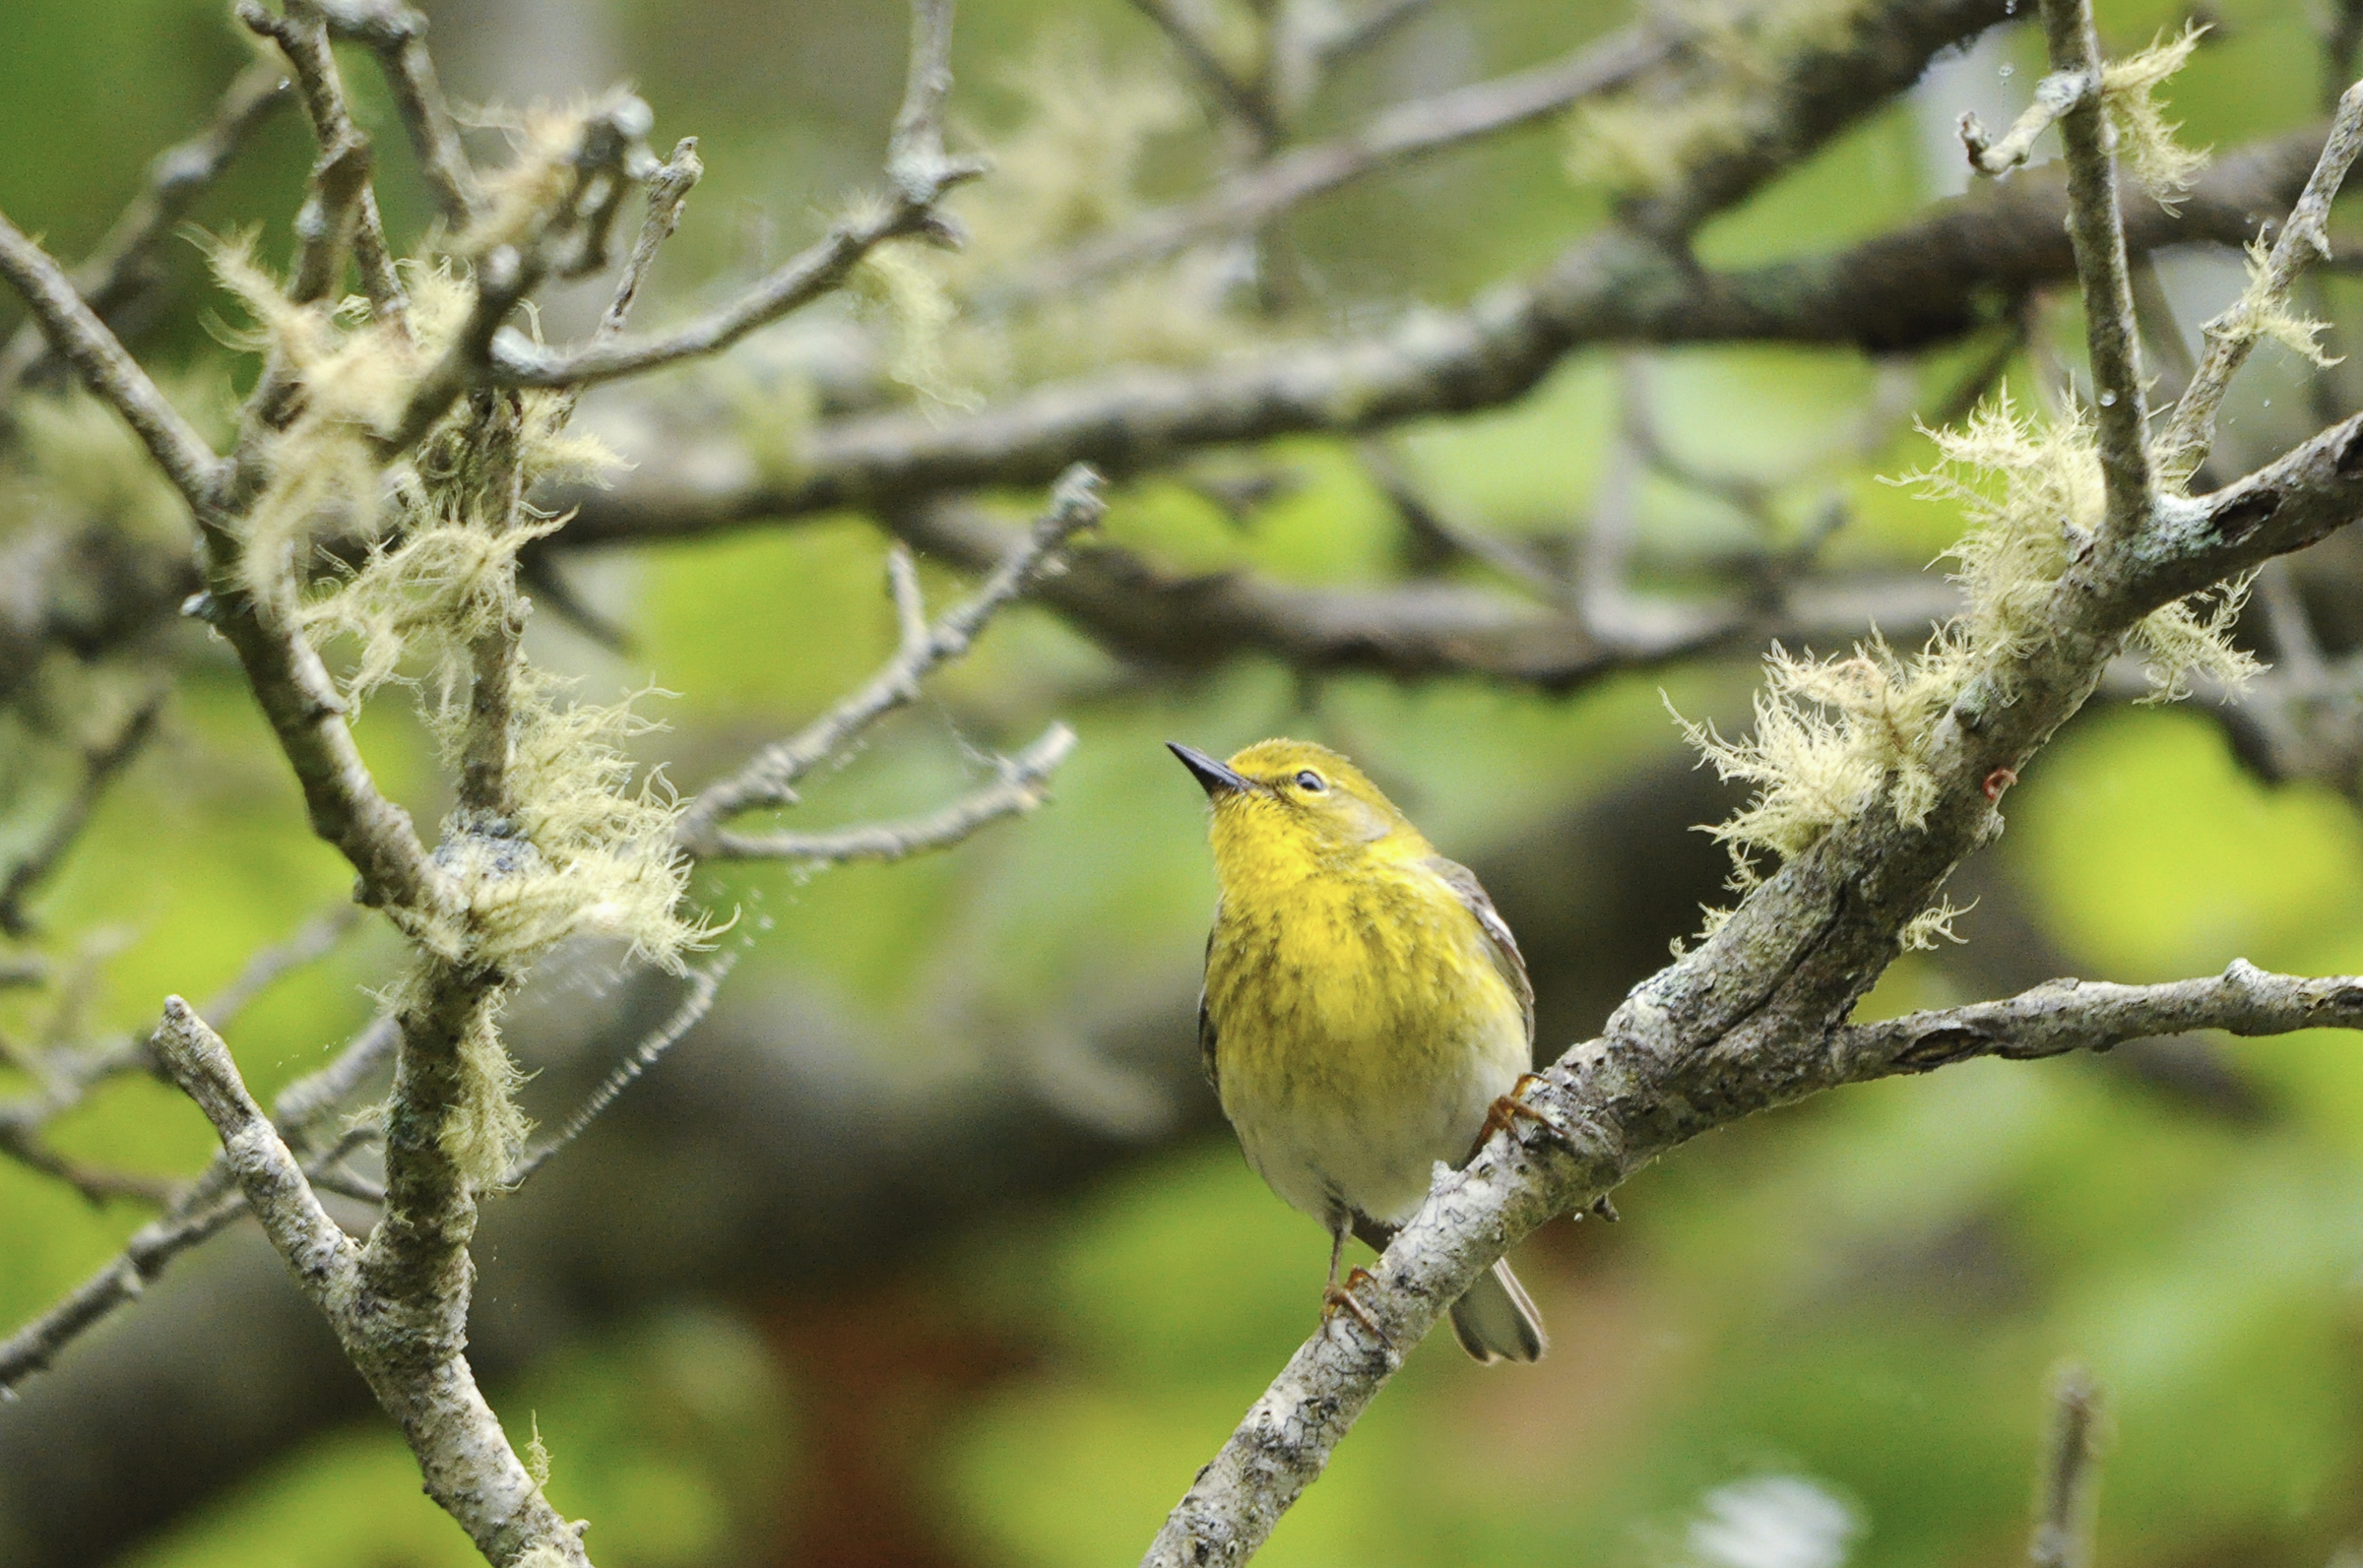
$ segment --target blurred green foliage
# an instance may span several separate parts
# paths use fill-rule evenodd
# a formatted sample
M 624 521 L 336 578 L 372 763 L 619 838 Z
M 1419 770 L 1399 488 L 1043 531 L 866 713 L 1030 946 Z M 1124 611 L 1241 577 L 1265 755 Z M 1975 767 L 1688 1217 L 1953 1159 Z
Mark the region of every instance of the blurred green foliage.
M 2263 1117 L 2214 1117 L 2091 1061 L 1973 1065 L 1781 1111 L 1686 1150 L 1622 1193 L 1623 1225 L 1555 1226 L 1521 1260 L 1558 1342 L 1539 1369 L 1484 1371 L 1424 1348 L 1272 1542 L 1272 1564 L 1704 1561 L 1698 1523 L 1750 1476 L 1801 1476 L 1852 1521 L 1853 1562 L 1884 1568 L 2012 1560 L 2022 1538 L 2046 1368 L 2080 1357 L 2115 1395 L 2098 1553 L 2104 1565 L 2322 1564 L 2363 1529 L 2363 1059 L 2350 1036 L 2311 1035 L 2236 1047 Z M 1157 744 L 1178 737 L 1220 751 L 1274 731 L 1306 732 L 1353 750 L 1451 854 L 1500 853 L 1676 748 L 1657 688 L 1687 711 L 1742 721 L 1753 671 L 1735 665 L 1606 684 L 1567 701 L 1465 685 L 1298 680 L 1252 665 L 1191 682 L 1135 683 L 1044 612 L 1024 609 L 805 808 L 811 825 L 921 808 L 1061 715 L 1084 736 L 1049 809 L 935 859 L 816 876 L 737 868 L 701 885 L 717 911 L 740 910 L 749 967 L 840 1001 L 916 1058 L 979 1048 L 946 1017 L 1086 1022 L 1191 981 L 1211 892 L 1195 796 Z M 910 1483 L 957 1561 L 1065 1568 L 1126 1560 L 1313 1320 L 1321 1237 L 1260 1188 L 1226 1142 L 1180 1148 L 1057 1210 L 1020 1215 L 930 1267 L 945 1321 L 973 1314 L 1033 1350 L 1028 1365 L 944 1408 Z M 2258 784 L 2201 714 L 2123 709 L 2082 719 L 2012 796 L 2000 873 L 2078 972 L 2130 981 L 2207 972 L 2236 956 L 2300 971 L 2363 970 L 2363 830 L 2338 798 Z M 593 1549 L 611 1568 L 782 1560 L 818 1442 L 799 1369 L 747 1302 L 688 1304 L 554 1353 L 493 1400 L 520 1438 L 538 1424 L 561 1507 L 594 1519 Z M 99 967 L 98 1023 L 141 1029 L 165 990 L 200 997 L 347 888 L 224 663 L 184 684 L 163 742 L 109 801 L 41 914 Z M 899 8 L 882 2 L 682 8 L 611 0 L 583 14 L 658 109 L 662 136 L 698 132 L 712 174 L 662 272 L 656 309 L 745 274 L 869 175 L 900 63 Z M 673 729 L 645 742 L 686 787 L 860 681 L 891 643 L 875 530 L 846 518 L 653 552 L 586 574 L 637 638 L 623 657 L 540 625 L 538 653 L 599 696 L 655 682 Z M 204 0 L 141 0 L 135 7 L 17 6 L 0 65 L 0 205 L 71 255 L 100 232 L 152 153 L 195 124 L 243 48 Z M 1781 527 L 1796 530 L 1833 493 L 1854 509 L 1833 560 L 1919 566 L 1955 534 L 1957 518 L 1878 480 L 1928 461 L 1906 426 L 1851 448 L 1880 372 L 1856 355 L 1751 348 L 1657 355 L 1646 386 L 1664 439 L 1694 467 L 1774 480 Z M 1557 133 L 1540 131 L 1356 190 L 1291 228 L 1338 307 L 1405 292 L 1443 301 L 1546 256 L 1601 210 L 1561 176 Z M 438 1568 L 474 1560 L 461 1534 L 423 1499 L 398 1437 L 371 1420 L 296 1454 L 136 1554 L 139 1568 Z M 1366 583 L 1397 572 L 1394 524 L 1347 450 L 1307 440 L 1268 453 L 1293 486 L 1245 529 L 1180 482 L 1121 491 L 1108 533 L 1181 571 L 1245 564 L 1303 583 Z M 1600 485 L 1619 391 L 1612 357 L 1584 356 L 1517 408 L 1408 432 L 1403 451 L 1446 510 L 1503 532 L 1565 536 Z M 1880 230 L 1924 201 L 1930 105 L 1893 107 L 1704 235 L 1711 264 L 1792 256 Z M 2301 121 L 2314 94 L 2309 14 L 2291 0 L 2228 0 L 2213 43 L 2171 93 L 2196 141 L 2226 145 Z M 1528 62 L 1619 22 L 1618 12 L 1491 0 L 1445 9 L 1408 44 L 1356 67 L 1336 108 Z M 140 1218 L 0 1163 L 0 1325 L 23 1321 L 107 1256 Z M 280 985 L 242 1021 L 233 1044 L 260 1094 L 311 1066 L 365 1016 L 391 946 L 373 935 Z M 962 101 L 986 138 L 1023 112 L 1006 68 L 1045 28 L 1083 28 L 1143 66 L 1154 43 L 1122 5 L 964 5 Z M 193 1168 L 211 1142 L 198 1115 L 157 1085 L 117 1086 L 60 1128 L 62 1148 L 163 1173 Z M 1755 541 L 1756 525 L 1713 498 L 1659 481 L 1643 490 L 1643 574 L 1676 586 L 1694 563 Z M 306 149 L 283 119 L 198 217 L 285 233 Z M 371 762 L 423 820 L 441 809 L 424 744 L 390 699 L 362 724 Z M 1898 966 L 1866 1007 L 1894 1011 L 1972 995 L 1944 953 Z M 2101 26 L 2121 48 L 2184 18 L 2160 0 L 2112 0 Z M 1974 354 L 1962 348 L 1908 372 L 1928 408 Z M 217 358 L 181 308 L 154 352 Z M 445 68 L 462 85 L 497 74 L 461 44 Z M 389 174 L 396 224 L 419 221 L 415 187 Z M 386 147 L 400 142 L 373 88 L 361 106 Z

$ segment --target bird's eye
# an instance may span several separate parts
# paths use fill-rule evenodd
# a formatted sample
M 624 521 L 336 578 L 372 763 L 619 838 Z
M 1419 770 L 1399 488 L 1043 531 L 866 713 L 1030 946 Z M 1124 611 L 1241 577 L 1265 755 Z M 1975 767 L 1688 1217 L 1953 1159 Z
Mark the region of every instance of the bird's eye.
M 1298 787 L 1309 793 L 1316 793 L 1325 790 L 1325 783 L 1317 773 L 1307 769 L 1296 776 L 1295 782 Z

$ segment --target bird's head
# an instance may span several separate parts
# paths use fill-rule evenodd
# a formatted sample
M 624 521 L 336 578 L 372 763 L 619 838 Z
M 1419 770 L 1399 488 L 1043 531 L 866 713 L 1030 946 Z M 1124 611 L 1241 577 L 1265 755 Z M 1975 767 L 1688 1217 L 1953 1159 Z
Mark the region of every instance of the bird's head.
M 1417 854 L 1430 852 L 1425 841 L 1386 796 L 1344 756 L 1314 743 L 1279 738 L 1257 742 L 1222 762 L 1188 746 L 1169 742 L 1169 747 L 1204 787 L 1213 808 L 1212 838 L 1219 865 L 1226 870 L 1252 859 L 1277 864 L 1294 859 L 1322 860 L 1374 847 Z

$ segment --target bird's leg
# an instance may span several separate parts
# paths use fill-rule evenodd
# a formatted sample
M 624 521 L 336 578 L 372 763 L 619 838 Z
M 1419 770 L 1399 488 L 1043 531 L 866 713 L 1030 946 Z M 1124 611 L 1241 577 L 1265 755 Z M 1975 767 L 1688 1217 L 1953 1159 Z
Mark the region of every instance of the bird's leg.
M 1354 1268 L 1341 1286 L 1338 1275 L 1350 1223 L 1346 1216 L 1340 1215 L 1331 1220 L 1332 1248 L 1327 1281 L 1324 1290 L 1322 1314 L 1324 1325 L 1342 1310 L 1356 1318 L 1382 1346 L 1391 1347 L 1391 1340 L 1369 1309 L 1352 1293 L 1359 1285 L 1374 1283 L 1373 1277 L 1361 1267 Z
M 1548 1136 L 1572 1151 L 1576 1147 L 1568 1133 L 1547 1113 L 1523 1098 L 1529 1087 L 1543 1081 L 1540 1074 L 1526 1073 L 1519 1077 L 1509 1094 L 1500 1097 L 1493 1102 L 1486 1120 L 1472 1145 L 1472 1156 L 1499 1132 L 1509 1132 L 1516 1143 L 1515 1125 L 1519 1119 L 1529 1120 L 1541 1126 Z

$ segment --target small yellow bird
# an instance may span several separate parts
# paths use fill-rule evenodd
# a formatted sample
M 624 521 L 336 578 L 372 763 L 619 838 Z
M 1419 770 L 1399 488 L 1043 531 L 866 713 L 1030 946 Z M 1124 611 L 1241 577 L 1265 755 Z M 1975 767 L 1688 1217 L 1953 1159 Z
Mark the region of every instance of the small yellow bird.
M 1220 761 L 1182 744 L 1168 744 L 1207 791 L 1220 899 L 1207 948 L 1198 1025 L 1203 1067 L 1252 1167 L 1290 1205 L 1321 1222 L 1333 1240 L 1323 1313 L 1346 1310 L 1378 1332 L 1351 1289 L 1369 1276 L 1358 1268 L 1341 1286 L 1337 1273 L 1349 1232 L 1380 1251 L 1424 1202 L 1437 1160 L 1459 1165 L 1506 1116 L 1525 1112 L 1510 1097 L 1531 1064 L 1533 994 L 1514 938 L 1472 872 L 1441 855 L 1347 758 L 1313 743 L 1272 738 Z M 1536 1309 L 1503 1261 L 1450 1309 L 1460 1345 L 1479 1361 L 1539 1359 L 1547 1344 Z

